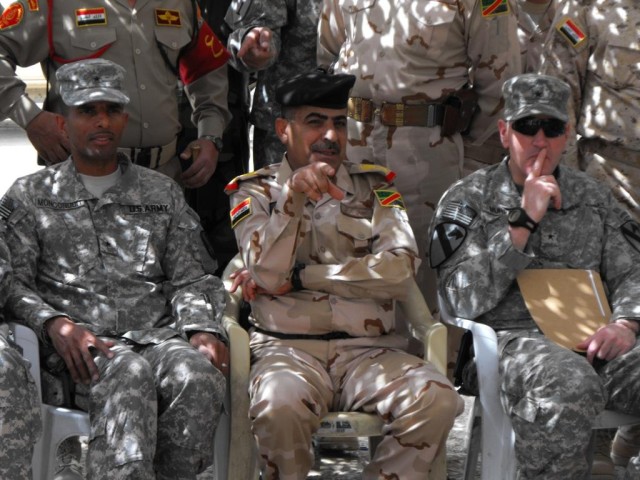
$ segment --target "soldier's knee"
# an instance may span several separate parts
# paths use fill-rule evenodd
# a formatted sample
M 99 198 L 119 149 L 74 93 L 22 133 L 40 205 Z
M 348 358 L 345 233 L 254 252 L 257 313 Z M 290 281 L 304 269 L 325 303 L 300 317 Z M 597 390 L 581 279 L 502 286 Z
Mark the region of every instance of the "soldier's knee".
M 422 391 L 419 398 L 420 408 L 431 417 L 453 422 L 456 416 L 463 412 L 464 406 L 464 402 L 458 393 L 451 387 L 438 385 L 433 382 L 428 388 Z

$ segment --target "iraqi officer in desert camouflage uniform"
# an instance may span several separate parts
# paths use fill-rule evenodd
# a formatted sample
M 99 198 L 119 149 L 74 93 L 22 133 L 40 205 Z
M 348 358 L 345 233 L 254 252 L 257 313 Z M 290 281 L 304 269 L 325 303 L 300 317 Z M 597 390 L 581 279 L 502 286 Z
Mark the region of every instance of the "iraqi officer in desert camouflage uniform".
M 0 320 L 0 479 L 31 479 L 31 471 L 33 448 L 41 432 L 40 401 L 34 381 L 29 372 L 29 364 L 20 354 L 15 345 L 10 342 L 9 327 Z M 4 239 L 6 211 L 0 203 L 0 275 L 0 305 L 4 305 L 9 294 L 13 275 L 10 263 L 10 255 Z
M 108 60 L 96 59 L 68 64 L 56 72 L 61 95 L 69 111 L 58 125 L 69 137 L 72 152 L 70 160 L 17 180 L 4 197 L 9 210 L 7 240 L 13 255 L 14 286 L 7 303 L 13 316 L 39 334 L 47 366 L 66 366 L 78 390 L 88 394 L 91 429 L 87 466 L 88 478 L 129 479 L 192 479 L 212 461 L 213 437 L 225 389 L 228 354 L 219 320 L 225 302 L 221 281 L 210 274 L 216 267 L 202 245 L 198 219 L 185 203 L 180 187 L 162 174 L 131 164 L 127 157 L 117 153 L 117 146 L 128 117 L 123 109 L 129 98 L 122 90 L 124 69 Z
M 97 0 L 18 0 L 6 9 L 0 21 L 0 118 L 9 117 L 25 130 L 34 146 L 47 164 L 66 160 L 70 147 L 68 141 L 56 126 L 54 113 L 63 113 L 63 103 L 58 93 L 54 72 L 63 64 L 89 58 L 104 58 L 123 66 L 128 73 L 125 87 L 132 97 L 128 109 L 130 117 L 120 145 L 135 163 L 155 169 L 182 181 L 187 188 L 203 186 L 214 172 L 221 146 L 219 139 L 228 121 L 226 61 L 228 57 L 225 47 L 201 18 L 194 2 L 187 0 L 120 0 L 112 2 Z M 199 129 L 196 143 L 201 151 L 190 168 L 182 175 L 176 147 L 180 126 L 177 97 L 179 80 L 185 87 L 185 91 L 194 109 L 192 119 Z M 15 74 L 16 66 L 26 67 L 40 62 L 51 85 L 44 111 L 25 93 L 25 85 Z M 192 150 L 186 149 L 182 156 L 188 160 Z
M 569 86 L 556 78 L 529 74 L 516 77 L 505 83 L 505 120 L 499 122 L 500 135 L 510 154 L 500 164 L 478 171 L 452 186 L 440 202 L 432 227 L 431 259 L 438 272 L 439 290 L 449 311 L 457 315 L 488 324 L 498 331 L 500 359 L 501 396 L 516 433 L 516 456 L 521 479 L 580 479 L 588 473 L 587 452 L 594 418 L 605 408 L 640 416 L 640 345 L 637 341 L 640 317 L 640 227 L 615 200 L 609 189 L 583 173 L 558 164 L 567 139 Z M 609 323 L 575 347 L 587 351 L 582 355 L 555 344 L 541 335 L 525 305 L 515 277 L 524 269 L 570 268 L 593 270 L 601 274 L 613 313 Z M 628 468 L 628 478 L 639 478 L 640 462 Z
M 629 0 L 567 0 L 562 2 L 557 11 L 553 28 L 545 46 L 540 72 L 561 78 L 571 86 L 572 98 L 572 120 L 576 126 L 576 131 L 581 137 L 578 142 L 578 167 L 606 184 L 612 189 L 616 198 L 628 207 L 635 218 L 640 220 L 640 127 L 637 122 L 640 112 L 640 43 L 637 26 L 640 22 L 640 3 Z
M 460 132 L 468 129 L 472 143 L 481 144 L 497 131 L 495 125 L 502 107 L 500 89 L 506 79 L 521 71 L 515 17 L 506 0 L 455 0 L 439 2 L 428 0 L 325 0 L 319 24 L 318 64 L 335 64 L 335 71 L 357 76 L 349 108 L 349 141 L 346 154 L 353 163 L 376 163 L 397 172 L 396 186 L 405 198 L 409 220 L 416 238 L 421 260 L 426 259 L 428 226 L 436 205 L 443 192 L 462 175 L 463 145 Z M 417 279 L 429 305 L 435 306 L 435 277 L 423 260 Z M 477 113 L 475 100 L 468 95 L 471 85 L 477 97 Z
M 252 280 L 251 351 L 250 414 L 260 453 L 263 479 L 303 480 L 312 466 L 311 435 L 319 428 L 320 420 L 330 409 L 363 411 L 378 414 L 386 421 L 385 435 L 372 460 L 363 473 L 363 479 L 393 478 L 426 479 L 433 458 L 444 444 L 455 417 L 462 409 L 461 399 L 446 378 L 430 364 L 405 352 L 406 339 L 394 332 L 394 300 L 401 297 L 418 264 L 416 247 L 401 197 L 392 184 L 393 173 L 382 167 L 344 162 L 347 131 L 346 103 L 354 77 L 342 74 L 334 76 L 318 71 L 291 78 L 277 89 L 276 97 L 283 108 L 283 117 L 276 120 L 276 131 L 288 150 L 282 162 L 239 178 L 227 187 L 233 196 L 231 216 L 240 250 Z
M 254 126 L 253 149 L 253 163 L 256 170 L 267 165 L 280 162 L 285 149 L 274 131 L 274 121 L 280 114 L 280 108 L 275 99 L 275 89 L 279 82 L 315 67 L 316 61 L 317 26 L 322 0 L 242 0 L 233 4 L 231 8 L 237 11 L 237 15 L 227 15 L 234 31 L 229 37 L 228 47 L 232 57 L 232 65 L 241 71 L 258 72 L 251 114 L 251 120 Z

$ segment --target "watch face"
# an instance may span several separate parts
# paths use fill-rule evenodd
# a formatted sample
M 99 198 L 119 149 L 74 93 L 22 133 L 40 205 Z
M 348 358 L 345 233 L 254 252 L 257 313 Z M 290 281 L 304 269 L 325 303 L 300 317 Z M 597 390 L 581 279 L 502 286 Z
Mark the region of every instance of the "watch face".
M 520 213 L 521 213 L 519 209 L 513 209 L 508 212 L 508 222 L 512 223 L 513 222 L 517 222 L 520 218 Z

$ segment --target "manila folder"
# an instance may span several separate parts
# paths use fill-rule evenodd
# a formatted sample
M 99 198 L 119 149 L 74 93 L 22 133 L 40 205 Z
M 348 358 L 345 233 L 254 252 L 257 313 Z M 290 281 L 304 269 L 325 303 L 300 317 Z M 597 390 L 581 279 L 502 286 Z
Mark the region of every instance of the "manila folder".
M 611 312 L 599 273 L 591 270 L 567 269 L 526 269 L 518 275 L 517 281 L 526 305 L 532 317 L 544 335 L 556 343 L 571 350 L 580 351 L 575 346 L 609 322 Z

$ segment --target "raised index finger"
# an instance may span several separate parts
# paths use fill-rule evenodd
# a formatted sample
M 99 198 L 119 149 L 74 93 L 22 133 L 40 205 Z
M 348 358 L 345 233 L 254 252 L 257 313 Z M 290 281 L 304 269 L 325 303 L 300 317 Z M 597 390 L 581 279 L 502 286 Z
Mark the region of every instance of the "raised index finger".
M 540 177 L 544 164 L 546 158 L 547 152 L 546 148 L 543 148 L 538 154 L 531 170 L 529 174 L 529 178 L 536 178 Z

